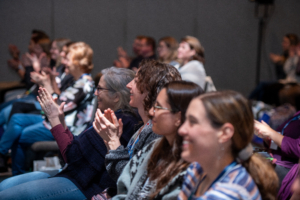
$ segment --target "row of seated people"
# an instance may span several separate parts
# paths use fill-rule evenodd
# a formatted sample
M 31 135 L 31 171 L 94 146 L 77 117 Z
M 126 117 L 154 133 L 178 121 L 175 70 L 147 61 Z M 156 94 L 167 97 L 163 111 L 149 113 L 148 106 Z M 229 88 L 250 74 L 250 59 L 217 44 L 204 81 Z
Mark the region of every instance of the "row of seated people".
M 152 37 L 139 35 L 135 39 L 132 46 L 134 57 L 130 57 L 122 47 L 118 47 L 118 59 L 113 62 L 113 66 L 121 68 L 128 68 L 137 71 L 140 62 L 145 59 L 154 59 L 164 63 L 170 64 L 177 68 L 182 76 L 183 80 L 186 80 L 194 82 L 204 89 L 206 73 L 204 66 L 205 60 L 204 53 L 204 49 L 199 40 L 195 37 L 189 36 L 182 38 L 179 45 L 177 41 L 174 37 L 167 36 L 160 39 L 159 38 L 157 50 L 156 47 L 156 41 Z M 47 56 L 51 67 L 55 66 L 59 66 L 60 61 L 59 56 L 55 56 L 57 50 L 62 48 L 61 40 L 56 41 L 59 46 L 49 49 L 50 39 L 45 32 L 38 30 L 33 30 L 28 48 L 28 52 L 20 57 L 20 52 L 15 45 L 10 45 L 9 50 L 12 58 L 8 60 L 8 65 L 17 72 L 26 84 L 26 88 L 29 89 L 32 84 L 31 80 L 26 74 L 32 70 L 37 71 L 36 63 L 37 60 L 41 61 L 43 66 L 47 61 Z M 157 51 L 157 57 L 156 54 L 156 49 Z
M 191 81 L 194 82 L 204 89 L 205 84 L 206 72 L 204 66 L 205 60 L 204 53 L 204 49 L 200 42 L 197 38 L 191 36 L 187 36 L 181 39 L 180 45 L 174 37 L 169 36 L 158 39 L 157 55 L 158 53 L 157 60 L 163 63 L 169 64 L 177 68 L 181 75 L 183 80 Z M 130 57 L 122 47 L 118 47 L 118 59 L 114 61 L 114 66 L 121 68 L 127 68 L 136 71 L 138 70 L 139 64 L 142 60 L 147 59 L 156 59 L 155 49 L 156 45 L 155 41 L 152 37 L 140 35 L 136 37 L 134 41 L 132 46 L 132 50 L 134 54 L 133 58 Z
M 1 169 L 3 172 L 7 169 L 5 160 L 5 156 L 10 148 L 12 151 L 12 169 L 13 175 L 24 173 L 25 153 L 28 146 L 38 141 L 50 141 L 54 139 L 50 131 L 51 127 L 47 119 L 45 120 L 42 114 L 40 104 L 36 101 L 36 96 L 39 86 L 43 86 L 51 93 L 58 103 L 64 102 L 65 123 L 76 136 L 83 131 L 91 120 L 92 116 L 93 104 L 94 82 L 90 74 L 93 67 L 92 59 L 93 55 L 93 51 L 90 46 L 81 41 L 74 43 L 65 43 L 65 47 L 63 52 L 61 63 L 65 65 L 56 66 L 53 71 L 47 66 L 40 67 L 41 74 L 35 71 L 31 72 L 30 76 L 35 82 L 34 86 L 36 89 L 24 97 L 4 103 L 5 107 L 1 111 L 1 125 L 4 125 L 5 129 L 0 141 Z M 54 48 L 58 41 L 54 41 L 52 45 Z M 58 69 L 60 75 L 58 77 L 55 70 Z
M 99 103 L 100 102 L 104 103 L 105 96 L 103 96 L 104 92 L 102 91 L 111 91 L 109 92 L 115 91 L 119 91 L 117 90 L 111 89 L 113 90 L 106 89 L 106 87 L 103 87 L 104 84 L 109 85 L 107 82 L 107 80 L 105 81 L 104 82 L 105 78 L 101 78 L 100 81 L 103 80 L 102 81 L 102 86 L 101 88 L 100 82 L 96 92 L 94 93 L 96 94 L 98 98 L 98 106 L 102 111 L 108 108 L 112 108 L 115 106 L 111 105 L 112 102 L 111 101 L 112 97 L 110 96 L 105 100 L 110 99 L 107 103 L 107 106 L 103 108 L 99 107 L 103 104 Z M 295 170 L 298 167 L 294 164 L 298 163 L 294 161 L 298 159 L 294 159 L 293 160 L 292 164 L 288 163 L 289 165 L 288 167 L 284 167 L 288 169 L 282 169 L 276 170 L 277 174 L 281 173 L 281 174 L 285 174 L 278 177 L 281 179 L 280 184 L 281 182 L 287 173 L 288 173 L 291 166 L 295 166 Z M 294 138 L 295 141 L 293 145 L 291 145 L 292 148 L 294 148 L 297 142 L 297 135 L 295 132 L 296 129 L 294 129 L 294 132 L 288 131 L 289 127 L 288 129 L 285 130 L 290 134 L 286 134 L 283 130 L 282 133 L 282 135 L 286 136 L 286 138 L 293 138 L 290 140 L 293 140 Z M 282 159 L 277 159 L 278 161 L 276 166 L 281 166 L 280 161 L 284 161 L 283 162 L 288 158 L 283 157 L 287 154 L 285 151 Z M 46 84 L 40 84 L 38 85 L 42 85 L 53 94 L 53 88 L 46 86 L 48 85 Z M 294 157 L 298 158 L 297 157 L 297 155 L 298 155 L 296 151 L 293 151 L 288 153 L 292 154 L 287 156 Z M 26 145 L 31 144 L 31 141 L 25 144 L 19 145 L 19 150 L 16 146 L 16 148 L 18 151 L 15 152 L 20 152 L 21 147 Z M 261 128 L 257 128 L 262 126 L 264 125 L 257 125 L 260 123 L 256 122 L 256 127 L 259 131 L 259 129 L 264 129 L 262 130 L 268 129 L 265 127 Z M 117 179 L 116 177 L 115 181 L 118 179 L 119 175 L 115 170 L 114 172 L 110 174 L 112 178 L 115 175 L 113 174 L 117 174 Z M 297 121 L 299 120 L 293 120 L 292 123 L 288 123 L 288 125 L 292 125 L 297 126 Z M 104 140 L 105 145 L 109 144 L 110 138 L 106 138 L 102 135 L 105 138 Z M 264 133 L 268 136 L 264 136 L 269 139 L 270 138 L 271 138 L 270 133 L 271 131 Z M 65 69 L 70 70 L 70 65 L 72 65 L 72 63 L 67 64 L 68 62 L 68 60 L 66 60 L 66 65 L 69 66 Z M 286 140 L 279 140 L 278 145 L 281 149 L 281 142 Z M 71 131 L 72 131 L 74 135 L 78 135 L 75 132 L 74 128 L 72 129 L 71 127 Z M 289 189 L 285 189 L 285 192 L 287 192 L 289 196 L 290 194 Z M 272 138 L 273 141 L 276 142 L 276 137 L 278 137 L 279 136 L 275 135 L 275 139 Z M 17 158 L 22 157 L 22 152 L 21 154 L 17 156 Z M 287 151 L 292 151 L 289 149 L 284 149 Z M 261 136 L 265 134 L 260 133 L 260 137 Z M 281 152 L 277 155 L 282 156 L 281 153 Z M 20 133 L 19 135 L 15 136 L 16 137 L 20 137 Z M 150 73 L 154 74 L 155 71 L 151 72 Z M 127 143 L 125 141 L 125 143 L 121 143 L 124 145 Z M 53 87 L 53 83 L 51 83 L 51 86 Z M 19 125 L 20 122 L 15 123 Z M 40 77 L 38 78 L 42 79 L 44 78 Z M 110 150 L 110 147 L 108 147 L 108 150 Z M 286 145 L 284 146 L 289 146 L 289 145 L 284 144 Z M 99 131 L 99 127 L 95 129 L 98 129 Z M 124 168 L 120 167 L 118 167 L 122 169 Z M 287 182 L 290 183 L 291 183 L 291 181 Z M 143 118 L 141 114 L 142 120 Z M 100 125 L 100 129 L 101 131 L 101 127 Z M 66 161 L 67 161 L 66 157 L 65 160 Z M 295 177 L 293 174 L 293 178 Z M 282 192 L 279 194 L 283 194 Z M 127 84 L 122 83 L 125 85 Z M 296 114 L 295 119 L 297 116 Z M 123 117 L 122 120 L 124 121 Z M 144 119 L 143 122 L 145 123 Z M 115 145 L 118 146 L 119 144 Z M 22 126 L 21 126 L 22 128 L 24 127 Z M 282 173 L 283 171 L 285 173 Z M 24 115 L 23 118 L 25 117 Z M 135 139 L 134 142 L 136 139 L 135 137 Z M 65 147 L 65 149 L 64 152 L 66 149 Z M 35 74 L 34 72 L 33 74 Z M 102 97 L 101 95 L 102 93 Z M 159 105 L 158 107 L 160 107 Z M 113 110 L 115 110 L 114 108 Z M 64 124 L 63 122 L 62 124 Z M 135 122 L 134 124 L 136 124 Z M 66 125 L 65 127 L 67 127 Z M 291 129 L 293 129 L 292 127 Z M 127 130 L 129 130 L 128 128 Z M 101 132 L 100 130 L 99 132 Z M 130 130 L 129 132 L 131 132 Z M 274 135 L 273 133 L 272 135 Z M 122 142 L 122 140 L 120 141 Z M 60 149 L 62 149 L 61 147 Z M 118 168 L 117 166 L 116 168 Z M 110 187 L 109 185 L 108 187 Z M 289 186 L 288 188 L 290 188 Z M 182 77 L 182 74 L 181 75 Z M 110 106 L 109 104 L 110 103 Z M 51 125 L 51 122 L 50 123 Z M 48 132 L 49 134 L 49 131 Z M 22 136 L 22 133 L 21 134 Z M 267 135 L 268 134 L 270 135 Z M 291 136 L 292 135 L 294 136 Z M 52 138 L 53 140 L 53 137 Z M 15 144 L 15 141 L 14 142 Z M 294 173 L 295 175 L 295 172 Z M 274 187 L 275 189 L 275 186 Z
M 50 135 L 47 139 L 45 135 L 33 137 L 31 128 L 36 130 L 34 122 L 29 122 L 22 124 L 19 122 L 25 117 L 24 113 L 31 113 L 33 117 L 38 117 L 38 121 L 41 121 L 41 116 L 35 114 L 39 114 L 41 109 L 35 98 L 39 86 L 41 85 L 47 88 L 47 90 L 53 94 L 58 95 L 73 83 L 73 74 L 69 72 L 69 68 L 64 65 L 71 66 L 71 64 L 66 57 L 66 49 L 73 43 L 66 39 L 59 39 L 53 41 L 51 49 L 48 49 L 49 37 L 42 31 L 34 30 L 32 34 L 28 48 L 28 52 L 19 59 L 19 50 L 14 46 L 9 47 L 13 59 L 8 61 L 9 65 L 24 79 L 28 86 L 29 90 L 29 94 L 21 98 L 15 99 L 0 105 L 1 109 L 0 125 L 5 129 L 2 139 L 2 143 L 0 153 L 0 166 L 2 172 L 8 168 L 5 165 L 5 155 L 15 142 L 21 135 L 25 137 L 18 141 L 22 144 L 22 150 L 20 154 L 24 156 L 24 150 L 34 142 L 53 139 Z M 179 50 L 181 49 L 179 55 L 183 54 L 181 61 L 185 63 L 189 62 L 191 55 L 197 54 L 195 48 L 204 56 L 200 42 L 195 38 L 189 36 L 182 40 Z M 180 71 L 183 78 L 187 77 L 203 87 L 205 76 L 205 71 L 203 65 L 198 61 L 203 61 L 203 58 L 195 55 L 194 66 L 186 67 L 186 69 L 191 68 L 199 69 L 200 74 L 192 73 L 190 70 Z M 178 43 L 173 37 L 165 37 L 160 40 L 160 46 L 157 52 L 165 52 L 159 55 L 164 55 L 171 61 L 170 54 L 172 54 L 172 58 L 176 59 Z M 77 131 L 71 130 L 76 135 L 82 131 L 86 126 L 81 126 L 81 130 L 77 127 L 91 119 L 83 116 L 79 117 L 73 115 L 67 121 L 74 126 L 76 120 Z M 14 160 L 16 154 L 18 158 L 22 157 L 18 154 L 13 153 L 13 175 L 25 172 L 23 165 L 25 159 L 18 159 L 19 163 Z M 136 52 L 144 52 L 140 55 L 150 55 L 147 48 L 143 49 L 144 45 L 148 43 L 149 37 L 143 36 L 138 36 L 139 40 L 142 44 L 140 49 Z M 78 93 L 79 97 L 71 100 L 65 107 L 72 103 L 78 104 L 82 98 Z M 46 126 L 49 130 L 51 127 L 44 123 L 39 126 Z M 74 111 L 79 112 L 75 107 L 71 107 Z M 155 48 L 155 41 L 150 42 Z M 86 111 L 86 115 L 90 114 L 90 111 Z M 173 48 L 168 48 L 170 43 Z M 55 71 L 59 72 L 57 77 Z M 164 57 L 165 56 L 160 56 L 160 60 Z M 7 134 L 13 132 L 15 134 Z M 24 136 L 28 134 L 28 138 Z
M 258 135 L 268 137 L 277 143 L 277 139 L 271 137 L 279 133 L 271 133 L 267 126 L 254 121 L 252 111 L 247 99 L 237 92 L 229 91 L 204 93 L 202 89 L 196 83 L 182 81 L 180 73 L 173 66 L 155 61 L 142 61 L 136 74 L 130 70 L 111 67 L 104 71 L 96 90 L 98 109 L 92 126 L 77 136 L 73 135 L 65 122 L 63 109 L 64 103 L 56 104 L 46 88 L 40 86 L 38 100 L 48 120 L 52 127 L 51 132 L 58 144 L 62 155 L 67 164 L 58 174 L 53 177 L 43 172 L 34 172 L 12 177 L 0 183 L 0 196 L 5 199 L 35 198 L 52 199 L 206 199 L 276 199 L 278 188 L 278 177 L 270 162 L 257 154 L 253 154 L 253 149 L 250 143 L 255 129 Z M 283 148 L 285 140 L 292 141 L 288 136 L 282 136 L 281 143 Z M 288 127 L 300 120 L 294 120 L 288 123 Z M 284 132 L 288 129 L 284 127 Z
M 283 38 L 282 42 L 282 46 L 283 54 L 279 55 L 272 53 L 270 55 L 270 60 L 274 63 L 277 81 L 265 81 L 260 83 L 251 93 L 248 98 L 252 99 L 262 101 L 268 104 L 273 105 L 279 106 L 285 103 L 289 103 L 298 108 L 296 109 L 300 109 L 300 104 L 296 101 L 299 101 L 300 95 L 300 85 L 299 87 L 300 79 L 300 43 L 297 34 L 286 34 Z

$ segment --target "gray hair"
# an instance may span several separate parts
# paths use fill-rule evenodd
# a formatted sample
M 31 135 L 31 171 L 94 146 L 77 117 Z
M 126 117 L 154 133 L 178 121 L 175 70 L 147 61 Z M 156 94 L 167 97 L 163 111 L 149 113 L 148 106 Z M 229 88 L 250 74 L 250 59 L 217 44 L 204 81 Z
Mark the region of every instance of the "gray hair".
M 131 70 L 123 68 L 110 67 L 103 70 L 102 71 L 103 76 L 106 86 L 109 91 L 109 95 L 118 95 L 119 99 L 119 101 L 116 106 L 116 109 L 120 109 L 129 111 L 134 112 L 129 104 L 130 98 L 130 92 L 126 85 L 134 79 L 135 74 L 136 73 Z

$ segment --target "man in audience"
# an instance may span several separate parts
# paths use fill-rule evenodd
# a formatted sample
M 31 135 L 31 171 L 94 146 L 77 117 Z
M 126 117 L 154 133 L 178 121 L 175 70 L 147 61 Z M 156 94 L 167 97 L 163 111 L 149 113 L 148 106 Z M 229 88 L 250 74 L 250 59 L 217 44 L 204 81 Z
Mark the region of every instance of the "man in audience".
M 140 51 L 139 54 L 141 55 L 132 60 L 129 66 L 129 69 L 131 69 L 135 71 L 137 70 L 139 65 L 142 60 L 147 59 L 156 59 L 155 50 L 156 48 L 155 39 L 151 37 L 146 36 L 140 40 Z

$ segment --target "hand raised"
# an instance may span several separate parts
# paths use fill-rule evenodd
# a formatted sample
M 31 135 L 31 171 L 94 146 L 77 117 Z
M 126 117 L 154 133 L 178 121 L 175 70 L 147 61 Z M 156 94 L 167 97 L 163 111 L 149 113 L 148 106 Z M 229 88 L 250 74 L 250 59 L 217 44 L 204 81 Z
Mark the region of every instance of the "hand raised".
M 254 122 L 255 135 L 259 136 L 258 137 L 270 139 L 272 133 L 276 131 L 271 128 L 268 124 L 263 121 L 261 122 L 255 120 Z
M 38 90 L 39 96 L 38 95 L 37 98 L 45 114 L 48 118 L 50 120 L 56 118 L 58 118 L 61 113 L 62 111 L 63 113 L 63 107 L 65 103 L 63 102 L 60 106 L 56 103 L 54 101 L 52 97 L 45 88 L 40 87 L 39 92 Z

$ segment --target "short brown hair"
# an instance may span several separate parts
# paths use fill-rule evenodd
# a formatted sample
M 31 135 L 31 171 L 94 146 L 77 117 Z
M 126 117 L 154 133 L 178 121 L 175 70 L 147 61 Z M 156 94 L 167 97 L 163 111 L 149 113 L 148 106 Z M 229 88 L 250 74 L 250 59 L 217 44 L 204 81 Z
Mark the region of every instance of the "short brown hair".
M 148 36 L 144 38 L 146 40 L 146 44 L 151 46 L 153 51 L 155 51 L 156 47 L 156 42 L 154 38 Z
M 77 65 L 81 68 L 84 73 L 89 73 L 92 71 L 93 67 L 93 61 L 92 63 L 93 55 L 93 51 L 89 45 L 83 42 L 76 42 L 70 46 L 68 50 L 73 53 L 73 58 L 72 58 L 75 65 Z
M 147 96 L 145 98 L 143 103 L 145 111 L 147 111 L 148 112 L 153 105 L 159 92 L 164 86 L 166 83 L 177 80 L 181 80 L 181 76 L 177 69 L 174 67 L 170 65 L 158 62 L 159 61 L 151 60 L 145 60 L 140 63 L 138 72 L 137 73 L 137 87 L 140 91 L 141 93 L 148 92 Z

